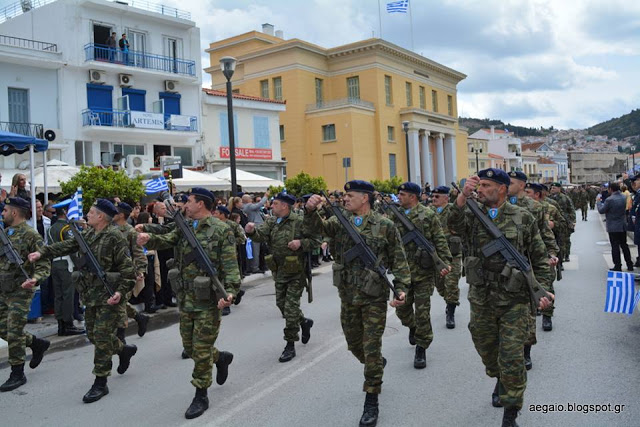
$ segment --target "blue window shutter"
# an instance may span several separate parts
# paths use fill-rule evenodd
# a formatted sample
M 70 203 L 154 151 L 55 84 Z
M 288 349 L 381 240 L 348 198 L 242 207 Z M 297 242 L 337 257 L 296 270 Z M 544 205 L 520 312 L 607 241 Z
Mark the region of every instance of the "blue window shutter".
M 180 103 L 181 95 L 176 93 L 164 92 L 160 92 L 159 97 L 162 100 L 164 100 L 164 104 L 165 122 L 169 117 L 172 114 L 176 115 L 180 115 L 181 113 Z
M 122 88 L 122 96 L 129 95 L 129 106 L 130 110 L 135 111 L 146 111 L 145 102 L 146 90 L 142 90 L 129 88 Z
M 269 127 L 269 122 L 268 117 L 258 116 L 253 116 L 254 136 L 254 148 L 270 148 Z
M 228 121 L 228 116 L 226 112 L 219 113 L 220 136 L 221 146 L 225 147 L 229 146 Z M 237 114 L 234 113 L 233 117 L 234 121 L 234 129 L 235 143 L 235 147 L 239 147 L 238 127 L 238 123 Z
M 112 94 L 113 86 L 91 84 L 87 84 L 87 104 L 89 109 L 110 110 L 112 109 Z

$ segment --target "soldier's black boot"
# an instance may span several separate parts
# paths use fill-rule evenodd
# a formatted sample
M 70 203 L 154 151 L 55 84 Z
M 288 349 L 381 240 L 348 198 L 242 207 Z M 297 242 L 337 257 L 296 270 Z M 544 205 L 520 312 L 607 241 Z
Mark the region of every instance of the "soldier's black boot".
M 518 427 L 518 423 L 517 425 L 516 420 L 518 414 L 518 410 L 515 408 L 504 408 L 504 411 L 502 423 L 502 427 Z
M 43 358 L 44 354 L 48 349 L 50 345 L 49 341 L 45 339 L 36 338 L 34 337 L 32 343 L 30 347 L 32 351 L 32 358 L 29 364 L 30 369 L 35 369 L 41 362 Z
M 501 407 L 503 406 L 500 399 L 499 394 L 500 381 L 498 378 L 494 389 L 494 390 L 492 394 L 492 406 L 495 407 Z
M 306 318 L 305 318 L 301 324 L 301 342 L 306 345 L 309 341 L 310 337 L 310 330 L 314 323 L 312 319 Z
M 232 362 L 234 357 L 232 353 L 224 351 L 220 351 L 218 360 L 216 363 L 216 367 L 217 371 L 216 380 L 217 384 L 222 385 L 226 382 L 228 375 L 228 367 Z
M 222 310 L 222 316 L 226 316 L 230 314 L 231 312 L 230 307 L 224 307 Z
M 636 259 L 636 261 L 634 265 L 636 267 L 640 267 L 640 257 L 639 255 Z
M 426 368 L 426 349 L 418 345 L 416 347 L 414 361 L 414 368 L 417 369 L 422 369 Z
M 195 396 L 192 402 L 189 407 L 185 413 L 185 418 L 190 419 L 196 418 L 200 416 L 208 409 L 209 405 L 209 400 L 207 394 L 207 389 L 197 388 Z
M 379 415 L 378 402 L 378 394 L 368 393 L 367 392 L 365 400 L 364 409 L 359 425 L 361 427 L 373 427 L 377 425 L 378 415 Z
M 24 374 L 24 363 L 19 365 L 11 365 L 11 371 L 10 376 L 8 380 L 0 386 L 0 392 L 7 392 L 15 389 L 23 385 L 27 382 L 26 376 Z
M 64 336 L 65 328 L 64 321 L 62 320 L 58 320 L 58 333 L 57 331 L 58 336 Z
M 146 315 L 141 313 L 137 313 L 134 318 L 138 326 L 138 335 L 139 337 L 143 337 L 146 333 L 149 320 L 149 316 Z
M 450 303 L 448 303 L 446 309 L 446 327 L 449 329 L 454 329 L 455 327 L 455 320 L 454 313 L 455 315 L 456 304 Z
M 416 345 L 415 334 L 416 330 L 415 326 L 414 328 L 410 328 L 409 335 L 409 341 L 411 345 Z
M 116 371 L 120 374 L 124 374 L 127 370 L 130 364 L 131 358 L 135 355 L 137 351 L 137 347 L 134 345 L 124 345 L 122 350 L 119 354 L 119 360 L 120 358 L 119 365 Z
M 283 352 L 279 359 L 279 362 L 287 362 L 293 359 L 296 355 L 295 351 L 294 342 L 287 342 L 287 343 Z
M 524 348 L 524 358 L 525 366 L 526 370 L 531 370 L 532 368 L 532 362 L 530 353 L 531 351 L 531 345 L 525 345 Z
M 117 328 L 116 335 L 117 338 L 125 345 L 126 345 L 126 340 L 125 336 L 126 330 L 125 328 Z
M 233 301 L 234 305 L 239 305 L 245 292 L 244 290 L 239 290 Z
M 69 322 L 63 322 L 63 336 L 67 336 L 80 335 L 85 333 L 86 331 L 85 330 L 81 328 L 77 328 L 73 323 L 73 321 Z M 60 333 L 57 334 L 60 335 Z
M 181 354 L 182 359 L 188 359 L 190 358 L 189 354 L 186 352 L 186 348 L 185 350 L 184 348 Z
M 544 315 L 542 321 L 543 331 L 551 331 L 552 329 L 552 321 L 550 316 Z
M 84 403 L 91 403 L 99 400 L 108 394 L 109 390 L 107 386 L 107 377 L 96 377 L 95 381 L 89 391 L 84 395 L 83 400 Z

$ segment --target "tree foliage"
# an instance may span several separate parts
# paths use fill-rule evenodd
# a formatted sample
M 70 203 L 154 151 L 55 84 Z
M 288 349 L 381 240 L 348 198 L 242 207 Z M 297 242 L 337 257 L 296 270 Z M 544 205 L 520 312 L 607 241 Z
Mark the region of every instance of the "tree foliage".
M 591 135 L 604 135 L 610 138 L 622 139 L 631 136 L 640 135 L 640 109 L 636 109 L 618 118 L 614 118 L 610 120 L 600 123 L 589 128 L 587 132 Z
M 83 191 L 83 209 L 86 213 L 90 207 L 97 198 L 109 198 L 118 197 L 123 201 L 127 201 L 131 202 L 138 201 L 145 195 L 144 188 L 142 181 L 142 177 L 129 178 L 123 170 L 117 172 L 109 168 L 82 166 L 79 172 L 69 180 L 60 184 L 63 194 L 73 194 L 79 186 Z
M 305 172 L 301 172 L 295 176 L 285 180 L 285 187 L 288 193 L 297 197 L 301 197 L 306 194 L 318 194 L 322 191 L 327 191 L 327 185 L 323 177 L 313 177 Z
M 397 189 L 404 181 L 402 177 L 396 176 L 386 180 L 372 180 L 371 182 L 374 186 L 375 190 L 379 192 L 388 194 L 393 193 L 397 193 Z
M 522 137 L 523 136 L 545 136 L 553 130 L 553 125 L 549 129 L 530 127 L 523 127 L 515 125 L 509 123 L 505 124 L 501 120 L 469 118 L 459 117 L 459 123 L 460 125 L 468 128 L 468 134 L 470 135 L 481 129 L 488 128 L 493 125 L 497 129 L 507 129 L 511 132 L 514 132 L 516 136 Z

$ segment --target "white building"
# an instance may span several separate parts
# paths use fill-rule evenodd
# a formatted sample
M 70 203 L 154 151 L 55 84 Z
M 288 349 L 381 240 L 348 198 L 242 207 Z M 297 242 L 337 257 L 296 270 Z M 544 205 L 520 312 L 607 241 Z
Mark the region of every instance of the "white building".
M 201 90 L 200 33 L 188 12 L 146 2 L 128 6 L 125 1 L 114 2 L 102 0 L 41 0 L 37 2 L 21 1 L 0 12 L 0 45 L 9 44 L 12 56 L 10 68 L 5 63 L 6 53 L 1 56 L 0 85 L 25 89 L 21 96 L 26 98 L 26 111 L 19 116 L 58 130 L 52 147 L 60 150 L 59 158 L 71 164 L 100 164 L 106 153 L 141 154 L 145 160 L 143 168 L 151 167 L 155 158 L 162 154 L 180 156 L 184 166 L 203 166 L 200 126 L 200 94 Z M 117 33 L 116 42 L 124 32 L 129 40 L 129 52 L 108 48 L 105 44 L 111 32 Z M 18 39 L 26 39 L 32 48 L 19 47 Z M 54 51 L 44 49 L 48 42 L 57 46 Z M 4 101 L 0 96 L 0 114 L 4 114 Z M 28 74 L 29 67 L 39 70 Z
M 523 157 L 525 165 L 524 171 L 527 172 L 527 157 L 531 157 L 531 155 L 535 155 L 537 157 L 548 158 L 553 161 L 557 168 L 557 170 L 553 177 L 563 184 L 569 184 L 568 176 L 569 178 L 568 157 L 565 150 L 557 151 L 550 147 L 550 145 L 545 142 L 522 143 Z
M 522 151 L 522 144 L 520 138 L 515 138 L 513 133 L 502 130 L 496 130 L 492 125 L 491 129 L 480 129 L 468 137 L 470 138 L 487 140 L 489 153 L 503 157 L 505 162 L 505 169 L 507 172 L 515 170 L 523 171 L 523 164 L 521 155 Z
M 285 172 L 286 162 L 281 159 L 281 152 L 282 128 L 279 121 L 279 114 L 286 109 L 285 102 L 234 93 L 233 98 L 235 146 L 237 168 L 271 178 L 283 181 Z M 229 167 L 229 134 L 226 93 L 217 90 L 203 89 L 203 136 L 207 171 L 214 172 Z

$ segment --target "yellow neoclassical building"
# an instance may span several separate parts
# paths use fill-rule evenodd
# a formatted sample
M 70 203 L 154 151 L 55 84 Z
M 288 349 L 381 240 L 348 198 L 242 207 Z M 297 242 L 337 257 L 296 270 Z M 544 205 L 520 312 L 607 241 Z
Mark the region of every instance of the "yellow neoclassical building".
M 283 159 L 287 161 L 287 174 L 291 176 L 301 171 L 325 177 L 330 189 L 341 188 L 346 179 L 385 179 L 395 176 L 407 178 L 409 169 L 411 181 L 422 184 L 443 185 L 468 175 L 467 133 L 458 127 L 456 86 L 466 75 L 381 39 L 370 39 L 328 49 L 297 39 L 286 40 L 273 34 L 273 26 L 265 24 L 262 32 L 254 31 L 212 43 L 206 51 L 210 56 L 210 67 L 204 70 L 212 77 L 212 89 L 224 90 L 226 81 L 220 70 L 219 61 L 222 56 L 234 56 L 238 62 L 232 81 L 234 92 L 286 101 L 286 110 L 280 114 L 280 138 Z M 403 127 L 403 122 L 407 122 L 408 154 Z M 342 167 L 348 157 L 351 167 Z

